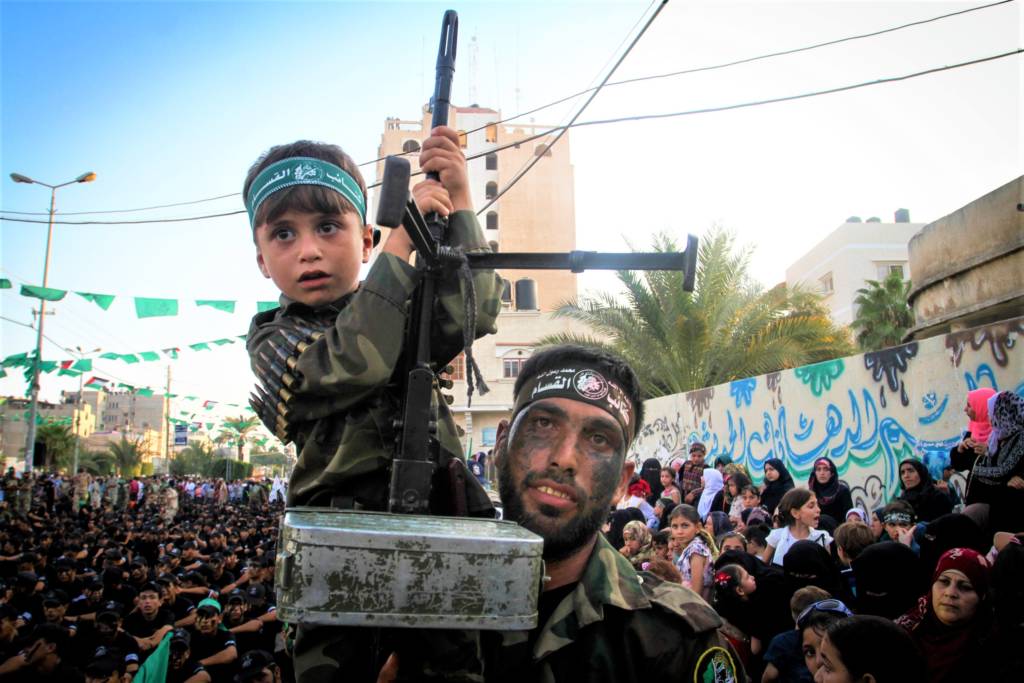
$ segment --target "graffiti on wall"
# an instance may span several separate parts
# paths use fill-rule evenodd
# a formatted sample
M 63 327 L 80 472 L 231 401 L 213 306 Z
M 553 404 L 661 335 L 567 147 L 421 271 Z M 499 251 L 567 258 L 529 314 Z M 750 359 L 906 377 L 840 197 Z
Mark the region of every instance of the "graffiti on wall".
M 709 463 L 723 455 L 748 468 L 757 483 L 762 482 L 764 460 L 781 457 L 798 483 L 808 481 L 815 459 L 824 455 L 835 462 L 841 478 L 850 487 L 855 504 L 871 510 L 899 495 L 898 465 L 908 457 L 922 461 L 936 478 L 940 478 L 950 450 L 960 439 L 967 422 L 963 409 L 967 391 L 984 386 L 1024 393 L 1024 357 L 1017 339 L 1024 330 L 1024 317 L 1012 320 L 843 359 L 837 359 L 646 402 L 646 421 L 630 454 L 639 461 L 656 456 L 666 465 L 676 458 L 686 459 L 690 442 L 701 441 L 707 445 Z M 962 478 L 954 477 L 953 485 L 962 486 Z

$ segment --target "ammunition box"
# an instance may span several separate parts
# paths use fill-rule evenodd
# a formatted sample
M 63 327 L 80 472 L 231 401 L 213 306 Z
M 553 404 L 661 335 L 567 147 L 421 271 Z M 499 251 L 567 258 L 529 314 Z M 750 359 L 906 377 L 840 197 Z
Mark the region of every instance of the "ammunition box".
M 284 621 L 303 624 L 486 630 L 525 630 L 535 627 L 542 574 L 542 538 L 511 522 L 460 517 L 423 516 L 317 508 L 288 508 L 283 519 L 276 567 L 277 615 Z

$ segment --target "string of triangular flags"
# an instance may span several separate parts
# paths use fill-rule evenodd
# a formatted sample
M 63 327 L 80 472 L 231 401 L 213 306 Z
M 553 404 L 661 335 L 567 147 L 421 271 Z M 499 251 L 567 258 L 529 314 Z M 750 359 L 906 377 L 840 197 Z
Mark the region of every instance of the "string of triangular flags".
M 178 316 L 179 312 L 179 299 L 143 297 L 133 296 L 134 307 L 137 318 Z M 53 302 L 60 301 L 65 298 L 69 290 L 21 284 L 19 293 L 23 296 Z M 218 299 L 194 299 L 194 304 L 198 307 L 207 307 L 231 314 L 235 312 L 237 301 Z M 115 295 L 90 292 L 75 291 L 74 293 L 88 301 L 93 302 L 106 312 L 116 299 Z M 278 301 L 256 301 L 256 312 L 263 312 L 278 307 Z M 14 288 L 10 279 L 0 277 L 0 290 Z
M 183 347 L 169 347 L 159 351 L 142 351 L 131 353 L 106 352 L 97 357 L 106 360 L 117 360 L 130 364 L 142 362 L 153 362 L 161 359 L 161 355 L 173 360 L 178 360 Z M 93 359 L 84 358 L 77 360 L 64 360 L 58 361 L 46 360 L 40 361 L 40 372 L 49 373 L 57 371 L 59 375 L 78 376 L 79 372 L 91 372 Z M 34 351 L 15 354 L 0 360 L 0 378 L 6 375 L 3 369 L 13 367 L 31 367 L 34 359 Z M 245 341 L 246 335 L 235 336 L 188 344 L 187 348 L 193 351 L 208 351 L 215 347 L 234 344 L 238 340 Z

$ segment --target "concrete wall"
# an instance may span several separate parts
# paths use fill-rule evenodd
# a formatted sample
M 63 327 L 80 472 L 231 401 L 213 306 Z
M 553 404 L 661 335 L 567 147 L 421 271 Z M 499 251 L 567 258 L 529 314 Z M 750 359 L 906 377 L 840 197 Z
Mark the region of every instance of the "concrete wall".
M 763 477 L 763 462 L 770 457 L 782 458 L 799 485 L 805 485 L 816 457 L 827 456 L 835 460 L 842 480 L 850 486 L 855 504 L 874 508 L 898 494 L 898 463 L 909 456 L 923 460 L 935 476 L 941 473 L 951 447 L 957 443 L 968 421 L 963 412 L 967 391 L 984 386 L 1024 393 L 1024 317 L 872 352 L 647 401 L 645 424 L 629 455 L 639 462 L 654 456 L 666 464 L 675 458 L 685 458 L 689 442 L 700 440 L 707 444 L 709 463 L 722 453 L 747 466 L 759 484 Z
M 1018 315 L 1024 312 L 1024 177 L 1020 177 L 926 226 L 909 243 L 909 258 L 914 277 L 909 299 L 915 313 L 916 327 L 908 333 L 907 339 L 919 339 Z

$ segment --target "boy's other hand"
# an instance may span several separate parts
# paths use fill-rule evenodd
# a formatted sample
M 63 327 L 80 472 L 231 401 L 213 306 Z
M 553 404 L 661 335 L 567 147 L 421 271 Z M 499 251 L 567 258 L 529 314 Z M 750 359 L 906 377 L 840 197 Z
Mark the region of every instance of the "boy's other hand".
M 436 212 L 445 217 L 449 216 L 454 210 L 452 200 L 449 193 L 440 182 L 432 180 L 424 180 L 414 186 L 412 192 L 413 198 L 421 213 L 425 215 L 432 212 Z
M 446 126 L 441 126 L 431 130 L 431 136 L 424 141 L 420 156 L 420 168 L 425 172 L 435 172 L 439 174 L 440 180 L 450 197 L 453 210 L 464 210 L 472 208 L 465 157 L 459 146 L 459 137 L 456 131 Z M 420 205 L 421 210 L 425 213 L 429 210 Z

